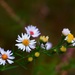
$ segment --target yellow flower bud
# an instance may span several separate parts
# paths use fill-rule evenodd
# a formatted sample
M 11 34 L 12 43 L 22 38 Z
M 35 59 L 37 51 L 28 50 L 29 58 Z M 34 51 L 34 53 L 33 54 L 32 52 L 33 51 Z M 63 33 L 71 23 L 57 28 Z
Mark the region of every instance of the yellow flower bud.
M 35 57 L 39 57 L 40 55 L 40 53 L 39 52 L 35 52 Z
M 67 48 L 66 50 L 66 47 L 63 46 L 59 49 L 63 52 L 66 52 Z
M 28 61 L 31 62 L 33 61 L 33 57 L 28 57 Z
M 40 40 L 44 42 L 48 42 L 49 37 L 47 36 L 40 36 Z

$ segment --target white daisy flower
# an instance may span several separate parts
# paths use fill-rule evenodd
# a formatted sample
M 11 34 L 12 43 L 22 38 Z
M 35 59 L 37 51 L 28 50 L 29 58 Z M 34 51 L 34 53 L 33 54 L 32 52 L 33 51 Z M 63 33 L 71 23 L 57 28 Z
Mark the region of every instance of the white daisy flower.
M 35 40 L 30 40 L 30 35 L 26 34 L 24 34 L 24 36 L 22 32 L 22 37 L 21 38 L 18 34 L 18 37 L 16 41 L 19 43 L 14 45 L 19 47 L 17 48 L 20 49 L 24 51 L 26 50 L 26 52 L 30 52 L 32 48 L 33 50 L 35 47 L 35 42 L 36 44 Z
M 69 34 L 70 34 L 70 30 L 68 28 L 64 28 L 62 32 L 63 35 L 66 36 Z
M 52 43 L 48 42 L 44 45 L 45 44 L 41 44 L 41 46 L 42 48 L 47 50 L 51 49 L 52 45 Z
M 14 63 L 15 62 L 11 60 L 15 58 L 16 57 L 12 56 L 13 54 L 10 50 L 4 51 L 4 49 L 2 48 L 0 48 L 0 65 L 4 65 L 8 62 L 10 64 Z
M 27 33 L 28 34 L 32 36 L 33 37 L 37 37 L 42 33 L 40 33 L 38 28 L 35 27 L 37 26 L 31 26 L 33 25 L 26 27 L 25 28 L 25 29 Z

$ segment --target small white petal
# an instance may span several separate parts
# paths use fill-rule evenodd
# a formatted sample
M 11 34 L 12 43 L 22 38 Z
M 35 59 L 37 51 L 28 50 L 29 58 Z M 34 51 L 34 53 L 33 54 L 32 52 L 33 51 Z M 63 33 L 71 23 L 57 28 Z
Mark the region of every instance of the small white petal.
M 45 49 L 45 48 L 44 44 L 41 44 L 41 48 Z
M 0 51 L 2 55 L 3 54 L 5 53 L 4 50 L 2 50 Z
M 44 45 L 45 44 L 41 44 L 41 46 L 42 48 L 47 50 L 51 49 L 52 45 L 52 43 L 48 42 Z
M 22 41 L 22 39 L 18 34 L 18 40 L 21 41 Z
M 16 47 L 17 45 L 19 50 L 20 48 L 22 51 L 22 48 L 24 52 L 25 50 L 25 46 L 21 43 L 19 44 L 15 44 Z
M 0 58 L 0 63 L 1 65 L 5 65 L 6 63 L 6 61 L 1 59 Z
M 10 64 L 15 63 L 11 60 L 7 59 L 8 63 Z
M 27 45 L 26 50 L 26 52 L 30 52 L 31 50 Z
M 69 34 L 70 34 L 70 30 L 68 28 L 64 28 L 62 32 L 63 35 L 66 36 Z
M 48 42 L 47 42 L 45 46 L 46 46 L 46 50 L 47 50 L 51 49 L 52 45 L 52 43 Z
M 14 59 L 16 57 L 10 56 L 9 55 L 8 59 Z
M 35 49 L 35 45 L 30 45 L 29 47 L 33 49 Z
M 25 51 L 25 46 L 23 46 L 23 51 Z

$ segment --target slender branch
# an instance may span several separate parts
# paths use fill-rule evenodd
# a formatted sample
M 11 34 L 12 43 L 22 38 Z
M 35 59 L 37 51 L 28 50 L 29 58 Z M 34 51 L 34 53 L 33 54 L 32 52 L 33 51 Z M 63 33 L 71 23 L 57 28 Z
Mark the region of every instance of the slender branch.
M 0 0 L 0 5 L 5 9 L 9 16 L 11 16 L 11 18 L 21 25 L 24 25 L 25 23 L 25 22 L 21 20 L 21 18 L 17 15 L 16 14 L 12 8 L 3 0 Z

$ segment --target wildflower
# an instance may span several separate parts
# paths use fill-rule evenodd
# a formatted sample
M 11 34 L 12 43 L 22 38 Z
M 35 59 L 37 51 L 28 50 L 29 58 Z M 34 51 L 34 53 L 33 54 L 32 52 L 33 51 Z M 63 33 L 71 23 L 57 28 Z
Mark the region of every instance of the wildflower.
M 63 35 L 66 36 L 69 34 L 70 34 L 70 30 L 68 28 L 64 28 L 62 32 Z
M 47 50 L 51 49 L 52 45 L 52 43 L 48 42 L 45 44 L 41 44 L 41 46 L 42 48 Z
M 68 43 L 71 43 L 74 38 L 75 37 L 71 34 L 68 34 L 65 39 Z
M 40 53 L 39 52 L 35 52 L 35 57 L 39 57 L 40 55 Z
M 4 65 L 8 62 L 10 64 L 14 63 L 15 62 L 11 60 L 15 58 L 16 57 L 12 56 L 13 54 L 10 50 L 4 51 L 4 49 L 2 48 L 0 48 L 0 65 Z
M 49 37 L 47 36 L 40 36 L 40 40 L 45 43 L 48 42 Z
M 35 40 L 30 40 L 30 35 L 26 34 L 24 34 L 24 36 L 22 32 L 22 37 L 21 38 L 18 34 L 18 40 L 15 40 L 19 43 L 14 45 L 19 47 L 17 48 L 20 49 L 24 51 L 26 50 L 26 52 L 30 52 L 32 48 L 33 50 L 35 47 L 35 42 L 36 44 Z
M 27 33 L 28 34 L 33 37 L 37 37 L 42 33 L 40 33 L 38 28 L 35 27 L 37 26 L 31 26 L 33 25 L 26 27 L 25 28 L 25 29 Z
M 66 52 L 67 48 L 66 50 L 66 47 L 63 46 L 59 49 L 63 52 Z
M 72 46 L 75 46 L 75 37 L 72 41 Z
M 28 57 L 28 61 L 31 62 L 33 61 L 33 57 Z

